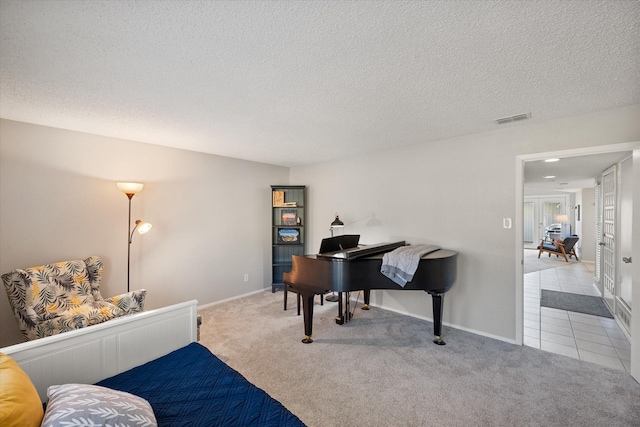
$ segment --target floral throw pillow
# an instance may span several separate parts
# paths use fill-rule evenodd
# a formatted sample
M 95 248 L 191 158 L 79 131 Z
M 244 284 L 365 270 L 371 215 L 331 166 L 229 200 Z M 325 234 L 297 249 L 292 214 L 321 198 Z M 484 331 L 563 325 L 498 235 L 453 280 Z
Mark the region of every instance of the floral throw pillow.
M 67 384 L 48 387 L 47 394 L 49 399 L 44 417 L 41 426 L 46 427 L 101 426 L 105 427 L 114 426 L 123 427 L 158 426 L 150 404 L 144 399 L 135 395 L 99 386 L 83 384 Z

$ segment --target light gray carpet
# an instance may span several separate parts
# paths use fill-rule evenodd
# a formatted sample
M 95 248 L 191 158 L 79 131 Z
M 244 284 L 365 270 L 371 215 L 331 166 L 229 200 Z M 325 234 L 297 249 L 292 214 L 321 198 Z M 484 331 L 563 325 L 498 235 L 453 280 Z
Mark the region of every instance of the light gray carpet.
M 541 292 L 540 306 L 581 313 L 610 318 L 615 318 L 607 308 L 601 297 L 554 291 L 550 290 L 542 289 Z
M 374 307 L 368 312 L 357 308 L 353 321 L 343 326 L 335 325 L 336 303 L 315 306 L 313 343 L 306 345 L 300 342 L 304 334 L 302 317 L 297 317 L 295 308 L 283 312 L 282 307 L 282 292 L 273 293 L 267 291 L 202 310 L 201 342 L 220 358 L 282 403 L 310 427 L 343 426 L 623 426 L 640 425 L 640 385 L 627 373 L 524 346 L 517 346 L 447 327 L 443 331 L 446 347 L 432 344 L 432 323 L 401 315 Z M 422 298 L 429 308 L 432 302 L 427 294 L 416 292 L 416 298 Z
M 538 256 L 539 250 L 528 249 L 524 249 L 524 259 L 523 270 L 524 274 L 552 268 L 568 266 L 580 263 L 574 258 L 569 258 L 569 262 L 567 262 L 562 258 L 552 255 L 550 258 L 548 253 L 542 253 L 539 259 Z

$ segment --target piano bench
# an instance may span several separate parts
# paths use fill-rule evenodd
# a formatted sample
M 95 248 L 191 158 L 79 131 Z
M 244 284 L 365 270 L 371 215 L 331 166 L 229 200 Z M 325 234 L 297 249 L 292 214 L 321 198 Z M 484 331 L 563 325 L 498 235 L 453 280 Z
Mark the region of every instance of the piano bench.
M 300 315 L 301 313 L 301 298 L 300 294 L 296 292 L 289 286 L 285 284 L 283 287 L 284 297 L 284 311 L 286 311 L 287 310 L 288 292 L 292 292 L 296 293 L 297 297 L 297 314 Z M 324 306 L 324 294 L 320 294 L 320 304 Z

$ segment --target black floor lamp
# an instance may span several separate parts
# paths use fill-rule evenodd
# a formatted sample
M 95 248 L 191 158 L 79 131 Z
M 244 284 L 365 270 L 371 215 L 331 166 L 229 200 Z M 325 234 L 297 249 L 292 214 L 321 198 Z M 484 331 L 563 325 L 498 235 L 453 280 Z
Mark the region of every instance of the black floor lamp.
M 128 251 L 127 274 L 127 292 L 130 292 L 130 252 L 133 234 L 137 228 L 139 234 L 143 234 L 147 232 L 151 229 L 152 225 L 137 219 L 133 230 L 131 228 L 131 200 L 133 196 L 141 191 L 144 185 L 141 183 L 119 182 L 118 181 L 117 186 L 129 199 L 128 232 Z

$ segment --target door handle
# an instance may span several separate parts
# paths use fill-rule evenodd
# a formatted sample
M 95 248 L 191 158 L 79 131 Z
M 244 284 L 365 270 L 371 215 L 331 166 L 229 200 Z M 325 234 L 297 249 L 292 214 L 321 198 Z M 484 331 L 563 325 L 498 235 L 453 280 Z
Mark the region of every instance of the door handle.
M 605 243 L 604 242 L 600 242 L 599 245 L 601 246 L 605 246 Z
M 632 257 L 624 257 L 623 256 L 622 261 L 625 263 L 632 263 Z

